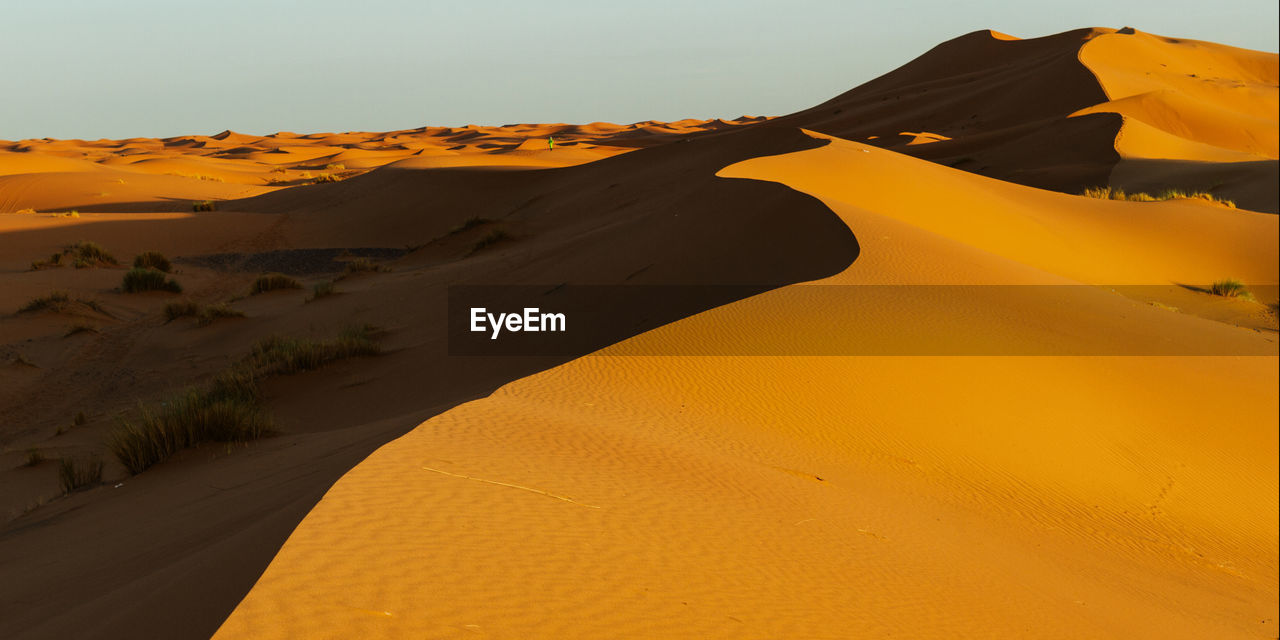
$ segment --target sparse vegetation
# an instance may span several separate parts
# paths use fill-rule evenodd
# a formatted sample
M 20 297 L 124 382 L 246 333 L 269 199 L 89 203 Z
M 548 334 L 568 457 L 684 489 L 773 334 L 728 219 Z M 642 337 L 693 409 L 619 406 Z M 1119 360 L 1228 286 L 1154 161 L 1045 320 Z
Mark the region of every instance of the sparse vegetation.
M 113 255 L 108 252 L 96 243 L 88 241 L 81 241 L 67 248 L 66 252 L 76 259 L 95 265 L 97 264 L 114 265 L 119 264 Z
M 168 302 L 164 308 L 164 314 L 166 318 L 166 323 L 184 317 L 194 317 L 198 316 L 201 310 L 200 305 L 193 301 L 185 299 Z
M 1203 191 L 1193 191 L 1189 192 L 1173 189 L 1165 190 L 1154 195 L 1143 192 L 1127 193 L 1122 189 L 1108 187 L 1086 188 L 1081 195 L 1092 198 L 1139 202 L 1149 202 L 1182 199 L 1201 199 L 1233 208 L 1237 207 L 1233 201 L 1219 198 L 1210 193 Z
M 330 171 L 341 171 L 346 169 L 345 165 L 340 163 L 330 163 L 325 166 L 323 170 Z
M 325 297 L 333 295 L 336 293 L 336 288 L 333 281 L 325 281 L 314 284 L 312 294 L 308 301 L 313 301 Z
M 203 201 L 197 201 L 192 203 L 193 211 L 196 212 L 210 212 L 215 211 L 215 203 L 210 200 L 205 200 Z
M 162 253 L 155 251 L 144 251 L 136 256 L 133 263 L 133 267 L 138 268 L 149 268 L 168 273 L 171 271 L 171 263 Z
M 245 442 L 270 434 L 271 420 L 260 404 L 258 382 L 264 376 L 305 371 L 342 358 L 380 353 L 380 349 L 373 337 L 377 330 L 367 324 L 344 328 L 335 340 L 319 341 L 310 339 L 274 337 L 259 342 L 247 357 L 203 387 L 186 390 L 169 398 L 155 409 L 140 405 L 137 418 L 131 421 L 125 420 L 109 435 L 107 446 L 131 474 L 139 473 L 182 449 L 208 442 Z
M 1218 296 L 1247 299 L 1252 300 L 1253 296 L 1244 284 L 1237 280 L 1233 279 L 1227 279 L 1215 282 L 1210 287 L 1209 292 Z
M 97 333 L 97 327 L 93 324 L 84 320 L 76 322 L 69 326 L 64 338 L 81 333 Z
M 148 268 L 138 268 L 134 267 L 125 273 L 121 289 L 126 293 L 133 293 L 156 290 L 178 293 L 182 291 L 181 285 L 173 279 L 166 279 L 164 272 Z
M 139 407 L 138 417 L 133 421 L 124 420 L 108 435 L 107 446 L 131 474 L 137 474 L 183 449 L 207 442 L 241 442 L 260 438 L 270 431 L 270 420 L 258 403 L 257 392 L 252 379 L 242 372 L 232 372 L 223 375 L 203 389 L 190 389 L 170 397 L 157 408 Z
M 61 486 L 64 493 L 71 493 L 80 489 L 96 485 L 101 483 L 103 464 L 100 457 L 94 456 L 80 462 L 69 458 L 60 458 L 59 463 L 59 477 Z
M 68 293 L 64 291 L 54 291 L 47 295 L 32 299 L 18 309 L 19 313 L 33 312 L 47 310 L 58 312 L 63 310 L 71 303 L 71 299 Z
M 311 184 L 334 183 L 341 181 L 342 177 L 329 173 L 322 173 L 311 179 Z
M 250 295 L 255 295 L 275 290 L 286 289 L 299 289 L 303 287 L 300 282 L 294 278 L 280 273 L 273 273 L 260 276 L 252 283 L 250 291 Z
M 31 264 L 31 270 L 38 270 L 45 267 L 60 267 L 64 265 L 62 264 L 63 253 L 54 253 L 48 260 L 42 261 L 33 261 Z
M 205 327 L 219 319 L 230 318 L 241 318 L 245 316 L 243 312 L 235 309 L 224 303 L 207 306 L 198 313 L 198 324 Z
M 294 373 L 318 368 L 328 362 L 356 356 L 370 356 L 380 354 L 380 347 L 372 336 L 377 330 L 368 324 L 345 327 L 334 340 L 320 341 L 304 338 L 291 338 L 273 336 L 256 343 L 251 352 L 248 361 L 254 369 L 265 375 Z
M 346 274 L 353 274 L 369 272 L 376 272 L 389 271 L 390 269 L 374 262 L 368 258 L 361 257 L 351 260 L 346 263 L 345 270 Z
M 28 467 L 33 467 L 38 465 L 45 460 L 44 456 L 40 450 L 36 448 L 29 448 L 26 452 L 25 462 L 23 466 Z
M 468 255 L 473 254 L 505 240 L 510 239 L 510 235 L 501 229 L 495 229 L 487 234 L 475 243 Z
M 192 174 L 172 172 L 166 175 L 170 175 L 187 178 L 197 179 L 205 181 L 224 182 L 223 178 L 216 176 L 201 174 Z

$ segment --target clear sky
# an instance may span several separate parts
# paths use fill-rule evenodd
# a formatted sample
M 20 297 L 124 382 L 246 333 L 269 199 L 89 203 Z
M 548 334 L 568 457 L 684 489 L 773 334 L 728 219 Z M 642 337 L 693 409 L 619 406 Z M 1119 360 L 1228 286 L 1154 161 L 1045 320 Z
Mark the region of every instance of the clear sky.
M 0 139 L 165 136 L 233 130 L 249 133 L 385 130 L 431 125 L 660 120 L 783 114 L 809 107 L 905 63 L 943 40 L 987 27 L 1026 38 L 1087 26 L 1123 27 L 1276 52 L 1280 14 L 1276 0 L 1075 0 L 1071 2 L 912 0 L 861 2 L 850 0 L 651 0 L 643 3 L 602 0 L 273 0 L 203 2 L 170 0 L 3 0 L 0 8 Z

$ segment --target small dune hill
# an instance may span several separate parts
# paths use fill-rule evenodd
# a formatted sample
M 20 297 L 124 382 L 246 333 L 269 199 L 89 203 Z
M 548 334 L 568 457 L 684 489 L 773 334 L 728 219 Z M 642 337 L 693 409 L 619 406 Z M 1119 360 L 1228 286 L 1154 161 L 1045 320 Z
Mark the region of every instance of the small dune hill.
M 895 150 L 956 168 L 1027 185 L 1073 193 L 1107 184 L 1134 191 L 1206 191 L 1250 209 L 1277 212 L 1277 55 L 1203 42 L 1162 37 L 1137 31 L 1094 28 L 1025 40 L 991 31 L 979 31 L 943 43 L 906 65 L 813 108 L 778 118 L 779 122 Z

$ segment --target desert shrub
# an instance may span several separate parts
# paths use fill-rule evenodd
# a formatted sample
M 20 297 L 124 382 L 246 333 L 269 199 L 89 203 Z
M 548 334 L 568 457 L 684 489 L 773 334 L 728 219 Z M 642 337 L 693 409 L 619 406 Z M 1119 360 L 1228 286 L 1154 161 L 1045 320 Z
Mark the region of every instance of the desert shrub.
M 510 235 L 501 229 L 495 229 L 479 240 L 474 244 L 470 252 L 472 254 L 480 251 L 486 248 L 510 238 Z
M 271 428 L 270 418 L 260 404 L 258 381 L 261 376 L 292 373 L 316 368 L 328 362 L 352 356 L 377 354 L 381 351 L 373 336 L 377 330 L 368 324 L 344 328 L 336 339 L 327 341 L 274 337 L 261 341 L 243 361 L 216 377 L 205 386 L 186 390 L 169 398 L 157 407 L 140 406 L 136 418 L 122 421 L 108 436 L 107 447 L 131 474 L 137 474 L 183 449 L 207 442 L 243 442 L 269 435 Z
M 33 312 L 44 310 L 59 311 L 63 310 L 70 304 L 71 299 L 68 293 L 64 291 L 54 291 L 47 295 L 32 299 L 18 309 L 18 313 Z
M 385 267 L 374 262 L 368 258 L 361 257 L 347 262 L 345 268 L 346 274 L 353 274 L 367 272 L 377 272 L 390 270 Z
M 322 173 L 311 179 L 311 184 L 332 183 L 340 182 L 342 178 L 334 174 L 326 173 Z
M 313 289 L 312 296 L 307 300 L 310 301 L 336 294 L 336 288 L 333 281 L 324 281 L 314 284 Z
M 68 458 L 60 458 L 59 463 L 59 477 L 61 486 L 64 493 L 71 493 L 77 490 L 101 483 L 103 464 L 100 457 L 94 456 L 85 460 L 79 461 Z
M 45 458 L 40 450 L 36 448 L 29 448 L 26 452 L 25 461 L 23 466 L 28 467 L 38 466 Z
M 179 283 L 172 279 L 166 279 L 164 272 L 148 268 L 134 268 L 129 270 L 124 276 L 122 286 L 123 292 L 132 293 L 155 290 L 166 291 L 180 293 L 182 289 Z
M 167 322 L 184 317 L 197 317 L 201 310 L 200 305 L 193 301 L 184 299 L 168 302 L 164 308 L 164 313 Z
M 346 169 L 345 165 L 340 163 L 330 163 L 323 168 L 327 171 L 341 171 Z
M 162 253 L 155 251 L 144 251 L 136 256 L 132 267 L 139 268 L 149 268 L 168 273 L 171 271 L 171 263 Z
M 260 438 L 270 430 L 270 421 L 254 396 L 243 393 L 235 387 L 225 389 L 212 385 L 205 389 L 191 389 L 170 397 L 156 409 L 141 406 L 136 420 L 124 420 L 108 435 L 107 446 L 131 474 L 137 474 L 183 449 L 207 442 L 241 442 Z
M 302 288 L 301 282 L 292 277 L 278 273 L 272 273 L 260 276 L 251 284 L 250 294 L 255 295 L 275 290 L 286 289 L 297 289 Z
M 197 201 L 192 203 L 193 212 L 210 212 L 215 210 L 215 203 L 210 200 L 205 200 L 203 201 Z
M 254 369 L 263 375 L 286 374 L 315 369 L 329 362 L 356 356 L 376 355 L 381 352 L 380 347 L 373 337 L 377 330 L 369 325 L 356 325 L 344 328 L 336 339 L 324 341 L 302 338 L 292 338 L 273 336 L 258 342 L 252 349 L 247 361 Z
M 1218 198 L 1210 193 L 1202 191 L 1194 191 L 1188 192 L 1175 189 L 1167 189 L 1154 195 L 1143 192 L 1127 193 L 1122 189 L 1107 186 L 1103 187 L 1086 188 L 1081 194 L 1087 197 L 1125 201 L 1146 202 L 1163 201 L 1181 199 L 1202 199 L 1233 208 L 1237 207 L 1232 200 Z
M 1210 292 L 1214 295 L 1226 297 L 1235 297 L 1247 299 L 1252 299 L 1253 295 L 1244 284 L 1237 280 L 1233 279 L 1227 279 L 1215 282 L 1210 287 Z
M 206 326 L 214 322 L 219 319 L 228 318 L 241 318 L 245 316 L 243 312 L 235 309 L 224 303 L 221 303 L 213 305 L 207 306 L 199 312 L 198 317 L 200 326 Z
M 71 256 L 79 260 L 92 264 L 103 264 L 114 265 L 118 263 L 112 254 L 108 252 L 96 243 L 88 241 L 81 241 L 66 249 Z

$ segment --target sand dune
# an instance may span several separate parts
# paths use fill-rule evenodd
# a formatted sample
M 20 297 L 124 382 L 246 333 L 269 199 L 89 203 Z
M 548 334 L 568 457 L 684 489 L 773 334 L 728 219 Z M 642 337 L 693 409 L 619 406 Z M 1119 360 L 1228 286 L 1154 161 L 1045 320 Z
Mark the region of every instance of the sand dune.
M 849 334 L 874 333 L 878 345 L 934 309 L 933 300 L 911 300 L 872 312 L 794 293 L 795 285 L 711 310 L 517 382 L 431 420 L 381 449 L 337 483 L 305 519 L 216 637 L 399 637 L 419 631 L 440 637 L 870 637 L 1237 637 L 1271 632 L 1276 591 L 1275 336 L 1190 319 L 1091 288 L 1076 301 L 1112 317 L 1130 315 L 1124 339 L 1180 340 L 1189 322 L 1201 339 L 1253 342 L 1271 357 L 1085 358 L 736 356 L 804 342 L 832 350 L 843 336 L 813 318 L 835 317 Z M 723 169 L 720 176 L 778 181 L 822 199 L 860 237 L 860 256 L 847 270 L 812 285 L 884 283 L 1030 283 L 1160 281 L 1242 268 L 1276 282 L 1275 216 L 1201 206 L 1098 202 L 1001 183 L 829 137 L 822 148 L 749 160 Z M 1000 328 L 1003 341 L 1038 340 L 1036 321 L 1062 311 L 1018 299 L 950 319 L 949 341 Z M 952 208 L 941 216 L 930 199 L 900 195 L 893 180 L 925 179 Z M 1254 246 L 1257 253 L 1216 252 L 1201 234 L 1212 227 L 1229 246 Z M 1180 218 L 1136 255 L 1134 234 Z M 1222 415 L 1223 394 L 1258 400 Z M 1071 246 L 1076 232 L 1095 241 L 1091 252 Z M 981 314 L 1017 317 L 1004 326 Z
M 440 638 L 1275 637 L 1277 614 L 1277 304 L 1280 287 L 1276 186 L 1276 55 L 1125 30 L 1085 29 L 1028 41 L 986 30 L 947 42 L 899 69 L 812 109 L 777 118 L 438 127 L 373 132 L 188 135 L 156 139 L 0 141 L 0 507 L 1 637 Z M 184 451 L 134 477 L 108 458 L 101 486 L 60 496 L 55 459 L 99 453 L 117 418 L 221 371 L 268 335 L 327 338 L 351 322 L 377 325 L 384 353 L 264 381 L 261 390 L 279 433 L 245 445 L 209 444 Z M 448 310 L 451 285 L 538 285 L 542 295 L 598 320 L 599 334 L 560 353 L 472 357 L 451 354 Z M 151 249 L 169 256 L 184 293 L 123 294 L 120 279 L 134 255 Z M 1074 196 L 1081 187 L 1109 184 L 1131 190 L 1206 189 L 1237 207 L 1195 198 L 1131 203 Z M 83 239 L 101 244 L 120 264 L 32 265 Z M 183 298 L 244 313 L 208 324 L 164 315 L 166 303 Z M 305 288 L 248 296 L 251 281 L 268 270 L 293 274 Z M 1222 278 L 1242 279 L 1255 299 L 1214 297 L 1202 289 Z M 692 294 L 607 296 L 582 287 L 601 285 Z M 64 307 L 19 311 L 33 298 L 66 290 Z M 337 293 L 309 301 L 312 285 L 328 282 Z M 519 302 L 517 293 L 494 293 L 495 305 Z M 360 257 L 378 269 L 344 273 Z
M 813 108 L 780 118 L 779 122 L 882 146 L 971 172 L 1028 185 L 1075 193 L 1089 187 L 1110 185 L 1137 191 L 1158 183 L 1163 188 L 1210 191 L 1248 208 L 1275 213 L 1279 208 L 1276 181 L 1267 179 L 1276 171 L 1277 55 L 1198 41 L 1162 37 L 1129 29 L 1084 29 L 1027 41 L 985 30 L 948 41 L 902 67 Z M 898 134 L 922 129 L 940 141 L 923 145 L 919 134 Z M 1271 167 L 1260 173 L 1251 165 L 1259 161 Z M 1197 162 L 1191 171 L 1183 161 Z

